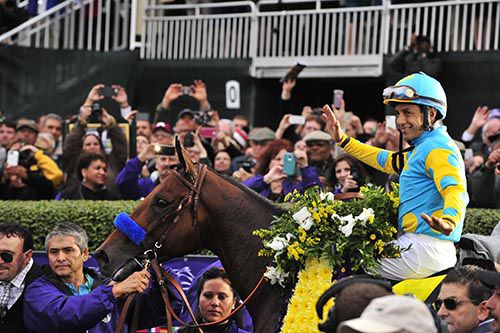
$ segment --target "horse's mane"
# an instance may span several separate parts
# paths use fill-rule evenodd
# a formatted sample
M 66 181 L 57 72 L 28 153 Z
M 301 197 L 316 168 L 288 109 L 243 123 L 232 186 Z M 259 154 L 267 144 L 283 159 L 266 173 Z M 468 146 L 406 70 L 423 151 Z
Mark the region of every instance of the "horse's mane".
M 247 195 L 252 199 L 260 203 L 273 210 L 277 215 L 282 213 L 284 211 L 280 207 L 276 205 L 271 201 L 241 183 L 230 176 L 222 174 L 211 168 L 209 168 L 213 173 L 237 188 L 243 192 Z

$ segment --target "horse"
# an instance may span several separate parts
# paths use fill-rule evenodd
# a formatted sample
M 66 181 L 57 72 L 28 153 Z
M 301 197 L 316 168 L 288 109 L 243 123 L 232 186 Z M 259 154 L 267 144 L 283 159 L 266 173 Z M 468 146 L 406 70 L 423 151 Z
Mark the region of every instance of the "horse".
M 220 259 L 234 287 L 242 298 L 246 298 L 261 279 L 270 262 L 269 258 L 257 256 L 258 252 L 263 247 L 262 242 L 257 236 L 252 235 L 253 230 L 269 227 L 273 217 L 281 214 L 282 210 L 268 200 L 234 180 L 210 170 L 205 166 L 192 163 L 187 153 L 176 141 L 176 151 L 181 164 L 175 169 L 169 170 L 165 179 L 130 213 L 130 218 L 146 231 L 146 236 L 141 245 L 137 245 L 119 230 L 114 230 L 96 251 L 94 256 L 98 261 L 102 272 L 109 276 L 129 259 L 149 249 L 155 249 L 160 262 L 205 248 L 214 252 Z M 259 287 L 246 305 L 253 320 L 255 332 L 275 332 L 279 320 L 281 287 L 264 282 Z

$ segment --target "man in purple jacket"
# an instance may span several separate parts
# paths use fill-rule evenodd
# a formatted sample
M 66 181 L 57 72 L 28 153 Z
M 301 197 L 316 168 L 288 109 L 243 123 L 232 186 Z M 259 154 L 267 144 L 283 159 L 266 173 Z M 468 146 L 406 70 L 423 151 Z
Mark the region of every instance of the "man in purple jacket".
M 162 155 L 162 151 L 158 149 L 158 144 L 148 144 L 138 156 L 129 160 L 125 166 L 116 177 L 116 184 L 121 194 L 123 199 L 137 200 L 148 195 L 164 178 L 169 167 L 169 166 L 180 163 L 176 155 Z M 141 178 L 141 173 L 144 163 L 152 158 L 156 158 L 156 161 L 155 165 L 158 172 L 158 178 L 152 181 L 151 177 L 145 178 Z
M 123 304 L 123 296 L 133 293 L 138 293 L 135 299 L 141 302 L 142 309 L 138 325 L 142 328 L 149 328 L 165 322 L 164 305 L 159 292 L 154 292 L 152 288 L 148 288 L 150 276 L 147 270 L 134 273 L 121 282 L 109 282 L 93 270 L 84 268 L 83 264 L 88 258 L 88 236 L 82 228 L 72 223 L 67 222 L 58 225 L 47 235 L 45 245 L 47 250 L 50 269 L 42 276 L 29 285 L 25 293 L 24 312 L 24 321 L 29 332 L 69 332 L 74 333 L 83 332 L 92 333 L 115 332 L 117 323 Z

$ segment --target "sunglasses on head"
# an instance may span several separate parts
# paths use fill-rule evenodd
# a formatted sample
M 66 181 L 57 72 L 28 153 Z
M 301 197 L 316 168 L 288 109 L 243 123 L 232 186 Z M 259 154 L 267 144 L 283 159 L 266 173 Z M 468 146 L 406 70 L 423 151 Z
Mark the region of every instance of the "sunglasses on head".
M 444 304 L 445 308 L 448 310 L 455 310 L 460 304 L 465 303 L 471 303 L 476 304 L 474 303 L 478 303 L 481 301 L 469 300 L 458 300 L 454 298 L 447 298 L 443 300 L 436 300 L 434 304 L 435 304 L 435 309 L 438 310 L 440 309 L 442 304 Z
M 437 103 L 443 106 L 447 106 L 441 101 L 427 96 L 422 96 L 418 95 L 415 89 L 409 86 L 401 85 L 403 86 L 392 86 L 388 87 L 383 90 L 383 100 L 390 99 L 402 101 L 410 101 L 415 100 L 421 98 L 427 99 Z
M 307 147 L 312 147 L 316 146 L 323 147 L 329 144 L 328 142 L 324 141 L 310 141 L 306 142 L 306 144 Z
M 9 263 L 13 261 L 13 254 L 8 252 L 0 252 L 0 257 L 5 263 Z

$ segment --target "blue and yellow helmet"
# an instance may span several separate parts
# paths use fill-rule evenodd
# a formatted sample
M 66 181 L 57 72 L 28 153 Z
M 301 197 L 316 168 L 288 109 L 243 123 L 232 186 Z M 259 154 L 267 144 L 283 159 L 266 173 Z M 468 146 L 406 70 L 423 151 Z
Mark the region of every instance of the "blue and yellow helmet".
M 405 77 L 399 81 L 393 86 L 388 87 L 383 91 L 384 104 L 389 105 L 397 103 L 409 103 L 428 106 L 437 110 L 440 114 L 442 119 L 446 117 L 447 109 L 447 99 L 443 88 L 439 82 L 435 79 L 422 72 L 418 72 Z

